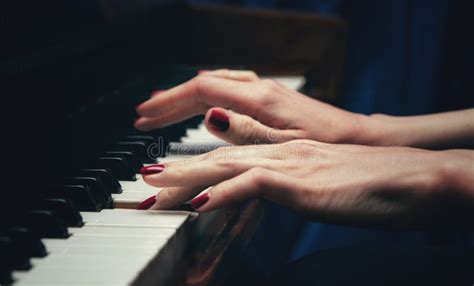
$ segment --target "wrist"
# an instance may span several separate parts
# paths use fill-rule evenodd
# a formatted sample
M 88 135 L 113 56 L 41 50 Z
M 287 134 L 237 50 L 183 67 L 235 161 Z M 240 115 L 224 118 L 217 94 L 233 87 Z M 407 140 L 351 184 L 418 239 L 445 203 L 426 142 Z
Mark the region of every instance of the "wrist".
M 360 144 L 372 146 L 409 146 L 414 147 L 411 141 L 416 134 L 414 134 L 408 129 L 412 127 L 414 122 L 408 122 L 402 117 L 393 116 L 381 114 L 373 114 L 368 116 L 364 116 L 361 120 L 360 126 L 361 126 L 360 132 L 356 144 Z
M 355 128 L 352 128 L 352 137 L 349 143 L 356 144 L 372 146 L 389 146 L 394 144 L 390 144 L 388 139 L 389 135 L 388 124 L 384 125 L 382 121 L 379 117 L 381 115 L 371 115 L 369 116 L 361 114 L 355 114 L 353 122 L 354 122 Z M 394 125 L 391 122 L 390 125 Z

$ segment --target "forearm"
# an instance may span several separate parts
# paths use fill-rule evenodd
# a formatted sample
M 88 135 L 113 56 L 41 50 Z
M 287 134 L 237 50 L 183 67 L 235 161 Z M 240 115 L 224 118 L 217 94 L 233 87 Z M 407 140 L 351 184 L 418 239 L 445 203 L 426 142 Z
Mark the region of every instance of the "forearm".
M 363 136 L 360 136 L 357 143 L 378 146 L 408 146 L 422 148 L 438 149 L 459 148 L 474 148 L 474 109 L 469 109 L 465 110 L 427 115 L 400 117 L 381 115 L 377 114 L 369 116 L 364 119 L 364 123 Z

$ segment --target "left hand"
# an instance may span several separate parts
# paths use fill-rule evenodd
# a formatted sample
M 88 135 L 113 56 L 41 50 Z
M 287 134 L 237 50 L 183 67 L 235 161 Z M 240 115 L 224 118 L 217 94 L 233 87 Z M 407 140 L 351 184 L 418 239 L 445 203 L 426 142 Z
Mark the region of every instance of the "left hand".
M 136 110 L 141 117 L 135 121 L 134 126 L 141 131 L 148 131 L 170 125 L 200 114 L 205 114 L 204 124 L 211 133 L 225 141 L 236 145 L 281 143 L 297 139 L 309 139 L 331 143 L 343 143 L 360 144 L 371 143 L 371 134 L 375 132 L 376 122 L 367 116 L 346 111 L 306 96 L 269 79 L 259 79 L 255 73 L 247 71 L 217 70 L 203 73 L 182 84 L 162 92 L 139 105 Z
M 261 197 L 286 206 L 317 221 L 354 225 L 394 227 L 418 227 L 433 222 L 435 214 L 441 213 L 444 219 L 448 219 L 455 211 L 448 209 L 451 203 L 467 202 L 473 205 L 474 192 L 472 190 L 473 171 L 471 166 L 474 161 L 473 151 L 430 151 L 401 147 L 374 147 L 355 145 L 336 145 L 307 140 L 297 140 L 281 144 L 226 147 L 186 160 L 167 163 L 159 173 L 145 175 L 144 179 L 148 184 L 159 187 L 164 187 L 157 196 L 157 202 L 151 209 L 168 209 L 192 198 L 210 186 L 214 186 L 194 199 L 193 204 L 199 212 L 207 212 L 230 204 L 248 199 Z M 457 176 L 464 174 L 461 180 L 453 180 L 453 173 Z M 472 185 L 467 192 L 463 186 Z

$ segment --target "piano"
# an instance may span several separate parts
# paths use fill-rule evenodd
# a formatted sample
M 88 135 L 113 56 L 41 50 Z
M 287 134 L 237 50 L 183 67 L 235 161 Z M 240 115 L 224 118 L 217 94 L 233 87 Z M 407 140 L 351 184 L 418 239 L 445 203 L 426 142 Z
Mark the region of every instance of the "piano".
M 309 93 L 331 100 L 335 100 L 340 78 L 343 25 L 334 19 L 280 12 L 253 12 L 245 9 L 192 6 L 166 1 L 144 2 L 128 1 L 56 1 L 49 3 L 17 1 L 2 11 L 5 24 L 1 30 L 5 44 L 2 55 L 3 133 L 2 139 L 4 180 L 0 205 L 0 285 L 218 285 L 227 264 L 229 248 L 245 248 L 264 213 L 258 201 L 252 201 L 206 214 L 194 213 L 186 203 L 174 210 L 162 211 L 136 211 L 137 204 L 160 191 L 143 183 L 138 171 L 144 165 L 186 158 L 199 154 L 202 146 L 218 147 L 227 144 L 208 133 L 199 116 L 174 125 L 146 133 L 134 130 L 135 106 L 150 97 L 153 91 L 167 89 L 194 77 L 199 69 L 226 66 L 253 68 L 295 89 L 306 88 Z M 301 32 L 286 43 L 287 52 L 277 51 L 267 54 L 258 49 L 248 58 L 245 49 L 226 55 L 215 50 L 217 39 L 224 40 L 223 49 L 246 38 L 241 23 L 271 23 L 257 28 L 269 30 L 276 23 L 284 23 Z M 323 40 L 301 48 L 302 34 Z M 238 35 L 227 39 L 212 23 L 223 23 L 223 29 Z M 272 41 L 283 41 L 288 34 L 270 35 Z M 290 54 L 308 55 L 307 63 Z M 187 154 L 176 154 L 184 146 Z M 257 44 L 251 41 L 247 49 Z

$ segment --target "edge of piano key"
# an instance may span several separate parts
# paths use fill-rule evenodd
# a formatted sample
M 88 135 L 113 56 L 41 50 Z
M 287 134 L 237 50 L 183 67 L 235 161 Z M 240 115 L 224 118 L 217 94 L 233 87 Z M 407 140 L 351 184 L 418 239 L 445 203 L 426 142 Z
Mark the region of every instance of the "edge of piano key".
M 149 261 L 147 265 L 142 269 L 131 284 L 132 285 L 182 285 L 184 281 L 185 266 L 187 266 L 190 259 L 185 259 L 185 255 L 193 245 L 197 238 L 195 231 L 195 226 L 194 222 L 199 215 L 196 213 L 181 211 L 168 211 L 166 212 L 183 213 L 188 213 L 189 215 L 188 219 L 176 230 L 175 235 L 170 238 L 167 243 L 157 255 Z

